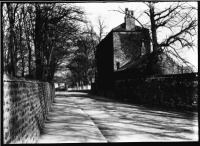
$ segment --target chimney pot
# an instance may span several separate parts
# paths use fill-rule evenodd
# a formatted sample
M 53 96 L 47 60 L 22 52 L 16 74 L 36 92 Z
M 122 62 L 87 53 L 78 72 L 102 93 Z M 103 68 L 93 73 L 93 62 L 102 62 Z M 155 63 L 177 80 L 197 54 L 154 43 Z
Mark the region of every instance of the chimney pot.
M 131 12 L 131 16 L 133 16 L 133 9 Z
M 128 8 L 125 8 L 125 15 L 129 14 L 128 13 Z

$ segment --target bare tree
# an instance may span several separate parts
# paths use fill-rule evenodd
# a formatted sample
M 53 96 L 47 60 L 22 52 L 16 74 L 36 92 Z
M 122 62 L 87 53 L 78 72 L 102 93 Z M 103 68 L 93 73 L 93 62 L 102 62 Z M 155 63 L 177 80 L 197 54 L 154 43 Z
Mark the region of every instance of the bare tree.
M 94 65 L 93 66 L 92 70 L 93 78 L 96 72 L 96 62 L 95 58 L 96 52 L 96 45 L 102 40 L 105 35 L 105 30 L 106 26 L 105 23 L 105 19 L 104 19 L 100 16 L 99 15 L 97 19 L 97 23 L 96 25 L 98 29 L 96 33 L 94 29 L 94 24 L 93 24 L 90 22 L 86 24 L 86 33 L 89 34 L 93 50 L 93 58 L 92 60 Z M 91 81 L 92 83 L 92 78 Z
M 98 41 L 99 43 L 102 39 L 104 35 L 106 26 L 105 23 L 105 19 L 102 19 L 99 15 L 97 22 L 98 20 Z
M 179 55 L 178 51 L 182 51 L 181 50 L 186 47 L 191 50 L 195 45 L 194 41 L 197 34 L 196 32 L 197 24 L 197 9 L 189 4 L 190 3 L 183 2 L 179 2 L 169 3 L 170 5 L 164 9 L 160 10 L 158 4 L 160 3 L 156 2 L 144 2 L 144 3 L 148 8 L 148 9 L 141 13 L 141 14 L 139 18 L 134 18 L 140 25 L 140 26 L 144 28 L 145 27 L 150 29 L 151 34 L 151 41 L 153 49 L 153 53 L 156 54 L 156 52 L 161 51 L 165 51 L 171 54 L 176 57 L 179 61 L 184 63 L 187 65 L 192 65 L 182 57 Z M 166 38 L 160 42 L 158 42 L 158 32 L 162 29 L 168 30 L 172 33 L 168 36 L 166 36 Z M 149 21 L 146 25 L 142 24 L 140 18 L 145 14 L 149 17 Z M 125 14 L 125 11 L 121 10 L 116 11 Z
M 40 80 L 49 81 L 53 79 L 55 73 L 59 66 L 65 59 L 70 53 L 69 48 L 73 46 L 73 42 L 77 37 L 79 33 L 80 27 L 80 22 L 85 22 L 84 18 L 82 17 L 84 13 L 79 6 L 77 7 L 71 4 L 49 3 L 4 3 L 3 8 L 3 32 L 4 60 L 5 72 L 14 76 L 18 73 L 17 68 L 21 72 L 21 76 L 36 78 Z

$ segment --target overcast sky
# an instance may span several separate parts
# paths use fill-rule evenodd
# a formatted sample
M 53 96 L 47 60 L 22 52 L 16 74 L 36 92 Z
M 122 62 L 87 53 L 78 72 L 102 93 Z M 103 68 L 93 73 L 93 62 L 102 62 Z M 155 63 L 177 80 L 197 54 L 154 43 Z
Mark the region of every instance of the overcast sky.
M 111 29 L 112 29 L 117 26 L 124 22 L 124 15 L 118 12 L 112 10 L 121 10 L 119 9 L 125 10 L 125 8 L 127 8 L 131 10 L 134 10 L 134 14 L 137 18 L 142 11 L 147 9 L 147 6 L 141 2 L 110 2 L 108 3 L 76 3 L 77 6 L 81 6 L 85 11 L 86 12 L 86 16 L 92 23 L 95 27 L 97 24 L 97 20 L 99 16 L 104 20 L 106 26 L 106 30 L 105 30 L 107 33 L 111 31 Z M 198 56 L 197 49 L 194 50 L 196 51 L 188 51 L 188 50 L 183 52 L 182 55 L 198 69 Z M 159 4 L 159 8 L 161 9 L 168 6 L 169 4 L 170 3 L 163 2 Z M 190 4 L 193 6 L 197 7 L 197 2 L 191 2 Z M 157 37 L 161 40 L 164 39 L 165 35 L 161 35 Z M 146 22 L 149 20 L 144 18 L 142 23 Z M 95 29 L 97 32 L 97 27 Z

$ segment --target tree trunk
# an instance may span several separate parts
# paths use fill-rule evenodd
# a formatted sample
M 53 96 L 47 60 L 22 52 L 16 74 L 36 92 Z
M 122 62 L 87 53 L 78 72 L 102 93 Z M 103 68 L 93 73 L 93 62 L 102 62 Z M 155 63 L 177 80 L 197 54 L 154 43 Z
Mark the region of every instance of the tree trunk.
M 20 15 L 19 23 L 19 27 L 20 33 L 19 31 L 20 35 L 19 33 L 20 39 L 20 50 L 21 54 L 22 66 L 22 72 L 21 76 L 24 77 L 24 72 L 25 68 L 24 64 L 25 66 L 24 59 L 24 55 L 22 47 L 22 28 L 21 24 L 22 16 L 22 12 Z
M 24 77 L 25 68 L 24 63 L 24 58 L 22 58 L 22 77 Z
M 26 36 L 26 42 L 28 49 L 28 64 L 29 76 L 32 76 L 31 62 L 32 58 L 31 60 L 32 57 L 32 53 L 31 55 L 32 51 L 31 50 L 29 36 L 30 34 L 27 27 L 28 27 L 27 23 L 25 23 L 26 21 L 24 16 L 23 22 L 24 21 L 25 32 Z M 23 13 L 24 11 L 24 6 L 23 8 Z M 30 25 L 31 21 L 30 23 L 29 21 L 29 27 Z
M 29 72 L 29 76 L 33 75 L 32 74 L 31 63 L 31 56 L 32 58 L 31 51 L 32 53 L 31 48 L 29 43 L 28 41 L 28 45 L 29 55 L 28 64 Z
M 158 50 L 157 35 L 156 29 L 155 18 L 154 5 L 155 4 L 151 2 L 150 5 L 150 13 L 151 27 L 152 34 L 153 52 L 157 51 Z
M 50 66 L 51 62 L 52 55 L 53 51 L 53 47 L 51 47 L 51 49 L 49 57 L 47 60 L 47 70 L 46 75 L 46 79 L 47 81 L 50 75 L 49 74 L 49 72 L 51 68 Z
M 8 12 L 8 16 L 10 25 L 10 29 L 9 44 L 9 50 L 11 62 L 10 71 L 11 69 L 11 75 L 16 76 L 16 56 L 14 56 L 14 24 L 15 22 L 14 17 L 15 17 L 12 6 L 10 3 L 7 3 Z
M 36 79 L 41 80 L 42 80 L 43 76 L 42 60 L 41 43 L 40 45 L 41 41 L 41 37 L 40 34 L 41 36 L 40 32 L 42 28 L 41 27 L 41 11 L 39 5 L 36 4 L 36 11 L 35 26 L 35 36 L 34 40 L 35 46 L 35 50 L 36 66 Z

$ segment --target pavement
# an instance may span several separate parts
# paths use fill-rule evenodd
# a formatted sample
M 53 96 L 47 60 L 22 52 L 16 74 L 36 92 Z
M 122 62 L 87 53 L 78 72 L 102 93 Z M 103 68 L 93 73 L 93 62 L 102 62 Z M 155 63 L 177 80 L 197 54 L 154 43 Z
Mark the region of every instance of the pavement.
M 56 92 L 56 97 L 48 115 L 41 135 L 37 142 L 38 143 L 97 143 L 120 142 L 154 142 L 193 141 L 198 141 L 198 113 L 187 113 L 165 110 L 157 108 L 145 107 L 143 106 L 124 103 L 103 97 L 88 95 L 87 93 L 73 92 Z

